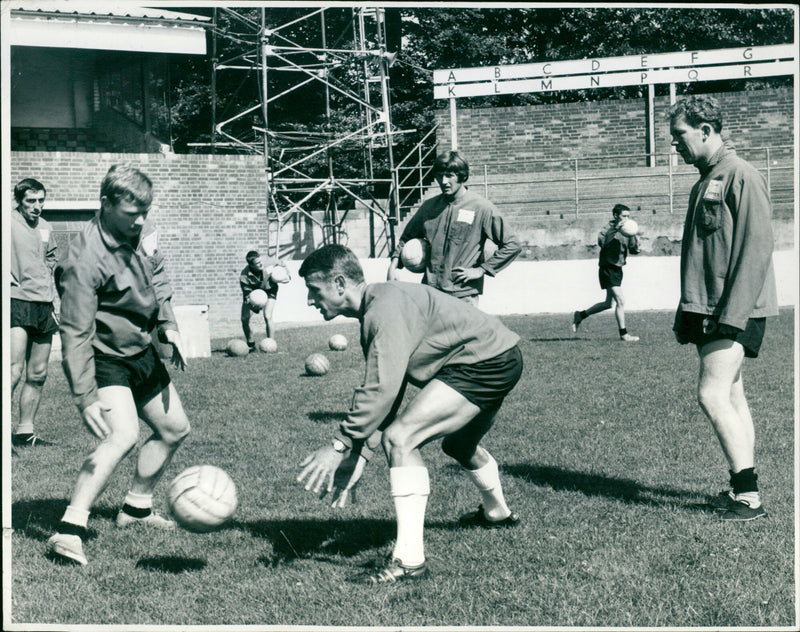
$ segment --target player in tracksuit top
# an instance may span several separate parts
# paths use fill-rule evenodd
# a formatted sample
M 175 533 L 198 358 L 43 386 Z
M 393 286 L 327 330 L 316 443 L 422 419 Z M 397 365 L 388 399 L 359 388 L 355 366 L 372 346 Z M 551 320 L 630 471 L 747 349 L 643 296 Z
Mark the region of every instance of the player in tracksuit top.
M 397 518 L 397 536 L 391 562 L 384 568 L 363 577 L 369 584 L 419 579 L 428 575 L 423 546 L 423 527 L 429 487 L 428 473 L 419 449 L 432 440 L 443 438 L 442 450 L 462 466 L 480 491 L 482 503 L 476 512 L 461 516 L 464 526 L 511 527 L 520 521 L 509 509 L 503 495 L 496 460 L 478 443 L 491 427 L 501 403 L 521 376 L 522 362 L 517 336 L 496 318 L 428 286 L 396 281 L 366 285 L 359 261 L 350 249 L 333 244 L 322 247 L 304 260 L 299 272 L 308 289 L 308 303 L 319 309 L 326 321 L 340 315 L 358 318 L 361 324 L 361 343 L 366 362 L 363 384 L 355 390 L 349 413 L 330 443 L 304 459 L 298 481 L 313 493 L 333 492 L 334 506 L 345 504 L 347 493 L 358 480 L 373 449 L 380 442 L 389 462 L 390 486 Z M 407 382 L 421 389 L 402 411 L 398 413 Z
M 772 258 L 774 240 L 771 222 L 771 204 L 766 181 L 758 170 L 737 156 L 735 150 L 721 138 L 722 114 L 716 98 L 697 95 L 676 103 L 670 111 L 670 130 L 673 145 L 686 163 L 696 165 L 701 176 L 691 191 L 682 239 L 681 262 L 681 296 L 673 327 L 678 343 L 694 343 L 700 356 L 698 399 L 701 407 L 713 426 L 729 465 L 731 489 L 713 498 L 710 504 L 727 521 L 753 520 L 766 515 L 759 494 L 754 464 L 754 425 L 743 388 L 742 371 L 744 357 L 757 358 L 765 330 L 766 317 L 777 315 L 777 290 Z
M 140 417 L 153 432 L 139 450 L 133 482 L 115 521 L 118 527 L 143 526 L 172 530 L 176 524 L 152 511 L 154 489 L 190 428 L 181 401 L 154 346 L 152 333 L 155 329 L 161 342 L 172 345 L 172 364 L 182 369 L 186 366 L 182 346 L 170 301 L 172 292 L 165 274 L 157 233 L 147 217 L 152 199 L 152 184 L 148 177 L 132 167 L 112 166 L 101 184 L 101 210 L 70 245 L 66 259 L 56 267 L 56 281 L 61 300 L 61 334 L 64 371 L 84 423 L 100 442 L 81 467 L 70 501 L 56 533 L 48 541 L 48 553 L 59 562 L 86 565 L 83 544 L 90 510 L 120 462 L 137 446 Z
M 34 431 L 34 423 L 47 375 L 53 335 L 58 328 L 54 310 L 55 289 L 52 276 L 57 260 L 57 246 L 50 224 L 41 216 L 47 194 L 44 185 L 33 178 L 25 178 L 15 186 L 14 195 L 17 206 L 10 214 L 10 324 L 8 340 L 10 352 L 11 394 L 22 381 L 19 396 L 19 421 L 12 435 L 12 445 L 18 447 L 48 446 L 53 444 L 40 438 Z
M 461 299 L 476 305 L 483 290 L 485 275 L 495 276 L 518 256 L 521 250 L 517 237 L 511 232 L 493 204 L 467 189 L 465 184 L 469 177 L 469 164 L 456 152 L 452 151 L 439 155 L 433 165 L 433 173 L 441 189 L 441 194 L 425 202 L 405 226 L 392 257 L 386 280 L 397 280 L 396 270 L 401 266 L 400 254 L 405 243 L 416 238 L 426 239 L 429 245 L 429 256 L 422 282 Z M 488 259 L 484 260 L 484 247 L 488 239 L 498 247 Z

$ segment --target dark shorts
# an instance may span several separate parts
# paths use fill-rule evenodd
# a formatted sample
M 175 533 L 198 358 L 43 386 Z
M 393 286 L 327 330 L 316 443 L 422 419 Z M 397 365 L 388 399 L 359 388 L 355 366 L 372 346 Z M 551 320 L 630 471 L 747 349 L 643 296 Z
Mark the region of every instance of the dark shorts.
M 688 312 L 683 312 L 675 334 L 682 344 L 694 343 L 699 349 L 709 343 L 721 339 L 732 339 L 743 346 L 746 357 L 754 358 L 758 356 L 765 331 L 766 318 L 752 318 L 748 320 L 744 330 L 729 334 L 721 334 L 717 331 L 716 322 L 707 315 Z
M 505 397 L 514 387 L 520 378 L 523 366 L 522 355 L 517 345 L 493 358 L 473 364 L 456 364 L 443 367 L 434 377 L 457 391 L 482 410 L 494 410 L 499 408 Z
M 611 287 L 617 287 L 621 286 L 623 275 L 622 267 L 614 265 L 608 264 L 599 266 L 599 280 L 601 289 L 607 289 Z
M 155 347 L 151 345 L 146 349 L 135 356 L 127 357 L 118 357 L 95 352 L 95 361 L 96 381 L 99 388 L 110 386 L 124 386 L 130 388 L 137 407 L 148 403 L 169 385 L 171 380 L 166 368 L 156 352 Z
M 58 325 L 55 319 L 52 302 L 34 302 L 10 298 L 10 328 L 20 327 L 25 329 L 31 341 L 39 343 L 46 343 L 51 342 L 53 334 L 58 331 Z

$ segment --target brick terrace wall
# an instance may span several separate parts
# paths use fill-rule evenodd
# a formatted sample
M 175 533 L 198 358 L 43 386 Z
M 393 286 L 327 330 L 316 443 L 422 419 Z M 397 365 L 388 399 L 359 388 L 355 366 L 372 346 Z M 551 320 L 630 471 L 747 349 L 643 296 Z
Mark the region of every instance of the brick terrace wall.
M 66 128 L 17 128 L 11 128 L 11 145 L 15 150 L 24 151 L 50 151 L 63 150 L 73 152 L 103 152 L 111 149 L 107 142 L 99 140 L 95 134 L 95 130 L 91 128 L 74 129 Z
M 589 156 L 617 156 L 609 167 L 645 166 L 646 140 L 646 99 L 618 100 L 500 108 L 458 109 L 457 130 L 459 151 L 464 154 L 472 165 L 578 158 Z M 794 144 L 794 107 L 791 87 L 715 94 L 725 111 L 725 133 L 729 134 L 738 147 L 756 147 Z M 668 153 L 670 145 L 668 122 L 664 117 L 669 107 L 668 97 L 657 97 L 655 101 L 656 153 Z M 442 149 L 451 146 L 449 108 L 436 110 L 436 120 L 439 125 L 437 139 Z M 536 170 L 560 169 L 564 166 L 555 162 L 536 164 Z M 508 171 L 530 170 L 530 165 L 505 166 Z

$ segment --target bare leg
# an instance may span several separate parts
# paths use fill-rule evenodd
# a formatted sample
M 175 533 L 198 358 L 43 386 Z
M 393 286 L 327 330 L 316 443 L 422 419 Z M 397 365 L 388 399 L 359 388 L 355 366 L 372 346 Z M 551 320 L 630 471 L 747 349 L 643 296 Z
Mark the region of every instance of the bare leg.
M 17 433 L 33 433 L 35 416 L 38 410 L 42 392 L 48 371 L 48 365 L 51 348 L 51 341 L 38 343 L 30 340 L 29 346 L 30 350 L 28 357 L 26 371 L 26 379 L 22 386 L 20 394 L 20 422 L 17 429 Z
M 719 340 L 708 344 L 700 349 L 700 373 L 698 387 L 698 401 L 704 412 L 711 422 L 732 472 L 737 472 L 754 466 L 754 428 L 741 383 L 741 368 L 744 356 L 744 349 L 740 344 L 730 340 Z
M 130 490 L 136 494 L 151 495 L 158 481 L 171 461 L 175 452 L 190 431 L 189 423 L 174 385 L 170 383 L 162 392 L 144 405 L 141 409 L 141 417 L 152 429 L 153 433 L 140 449 L 134 479 Z

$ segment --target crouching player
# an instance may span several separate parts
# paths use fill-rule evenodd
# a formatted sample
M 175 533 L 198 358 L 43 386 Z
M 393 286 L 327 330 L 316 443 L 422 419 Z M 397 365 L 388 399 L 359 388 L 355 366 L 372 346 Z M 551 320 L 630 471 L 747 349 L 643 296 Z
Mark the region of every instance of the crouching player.
M 61 300 L 61 333 L 64 370 L 84 423 L 100 442 L 81 467 L 74 490 L 57 532 L 48 541 L 48 553 L 59 561 L 84 565 L 88 562 L 82 549 L 89 513 L 117 466 L 137 445 L 140 417 L 151 428 L 152 434 L 139 450 L 134 479 L 115 522 L 119 528 L 137 525 L 166 529 L 174 528 L 176 524 L 152 511 L 154 488 L 190 429 L 180 399 L 154 347 L 151 332 L 156 328 L 161 341 L 173 345 L 172 364 L 184 370 L 185 362 L 171 303 L 171 290 L 166 278 L 155 229 L 147 219 L 152 197 L 152 184 L 148 177 L 132 167 L 112 166 L 101 185 L 101 211 L 71 244 L 65 260 L 56 267 L 56 281 Z
M 428 575 L 423 546 L 424 520 L 430 480 L 419 449 L 427 443 L 443 437 L 442 450 L 460 464 L 479 489 L 482 501 L 478 511 L 461 517 L 462 524 L 492 528 L 514 526 L 520 521 L 508 508 L 502 490 L 496 460 L 478 443 L 490 428 L 502 402 L 521 376 L 522 364 L 517 335 L 504 327 L 499 320 L 429 286 L 395 281 L 366 285 L 360 262 L 349 249 L 336 244 L 323 246 L 304 260 L 299 272 L 308 289 L 308 303 L 316 307 L 327 321 L 338 315 L 359 318 L 366 366 L 363 384 L 355 390 L 352 407 L 332 441 L 303 460 L 297 480 L 312 492 L 346 493 L 357 481 L 379 439 L 389 463 L 390 485 L 397 518 L 397 536 L 391 561 L 379 571 L 364 577 L 369 584 L 419 579 Z M 403 411 L 397 414 L 408 382 L 421 388 Z M 343 478 L 340 467 L 349 473 Z

